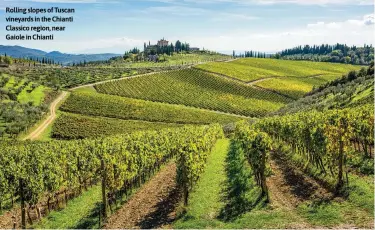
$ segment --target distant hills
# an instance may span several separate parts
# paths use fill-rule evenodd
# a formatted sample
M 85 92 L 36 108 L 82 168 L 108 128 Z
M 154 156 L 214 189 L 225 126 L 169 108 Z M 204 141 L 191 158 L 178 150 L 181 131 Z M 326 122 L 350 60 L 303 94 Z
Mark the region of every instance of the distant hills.
M 93 54 L 70 54 L 62 53 L 57 51 L 47 52 L 41 50 L 28 48 L 20 46 L 8 46 L 0 45 L 0 55 L 6 54 L 13 57 L 20 58 L 39 58 L 37 59 L 45 58 L 54 60 L 56 62 L 66 65 L 74 63 L 94 61 L 100 61 L 107 60 L 113 57 L 120 56 L 122 55 L 118 54 L 111 53 Z

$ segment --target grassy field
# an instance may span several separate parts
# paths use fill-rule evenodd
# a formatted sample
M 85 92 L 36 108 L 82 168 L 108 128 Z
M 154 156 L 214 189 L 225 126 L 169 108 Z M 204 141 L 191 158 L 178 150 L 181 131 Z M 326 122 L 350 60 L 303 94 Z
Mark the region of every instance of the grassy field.
M 31 227 L 34 229 L 92 229 L 94 228 L 99 229 L 99 211 L 101 203 L 101 186 L 94 186 L 80 196 L 68 202 L 67 207 L 60 211 L 52 211 L 47 217 L 42 219 L 42 221 Z
M 271 203 L 267 204 L 258 199 L 259 188 L 255 186 L 254 179 L 251 175 L 251 169 L 244 158 L 243 153 L 236 150 L 229 140 L 220 140 L 209 157 L 206 168 L 194 190 L 190 196 L 189 203 L 185 211 L 181 213 L 179 218 L 171 227 L 178 229 L 194 229 L 210 228 L 233 229 L 300 228 L 371 228 L 373 220 L 374 203 L 373 191 L 374 187 L 373 176 L 350 176 L 350 194 L 347 199 L 321 200 L 308 200 L 295 207 L 291 200 L 285 200 L 285 197 L 279 198 L 280 194 L 274 194 L 272 189 L 270 195 Z M 284 204 L 292 205 L 291 208 Z
M 7 74 L 2 74 L 0 78 L 0 80 L 2 83 L 2 87 L 0 87 L 1 88 L 6 91 L 15 95 L 15 98 L 12 99 L 17 101 L 22 104 L 31 103 L 36 106 L 39 106 L 43 101 L 45 96 L 45 92 L 48 88 L 42 85 L 36 84 L 35 82 L 29 81 L 25 78 L 21 78 L 13 76 L 11 76 Z
M 94 86 L 98 92 L 108 94 L 159 102 L 184 105 L 230 113 L 248 116 L 262 116 L 269 112 L 274 111 L 292 101 L 288 98 L 269 91 L 257 89 L 240 83 L 194 69 L 186 69 L 184 70 L 172 71 L 165 73 L 161 73 L 113 82 L 106 83 Z
M 75 139 L 92 138 L 115 135 L 118 134 L 131 133 L 136 131 L 149 130 L 159 130 L 167 128 L 175 128 L 183 125 L 180 124 L 167 123 L 155 122 L 139 121 L 133 120 L 124 120 L 111 118 L 99 117 L 85 116 L 77 114 L 66 113 L 62 113 L 54 123 L 51 136 L 56 139 Z
M 260 191 L 254 184 L 250 169 L 245 165 L 243 155 L 237 153 L 231 148 L 229 140 L 221 140 L 217 144 L 210 156 L 207 163 L 207 167 L 196 187 L 196 189 L 192 194 L 185 214 L 173 224 L 173 228 L 184 229 L 220 228 L 224 229 L 229 228 L 233 229 L 248 228 L 252 229 L 257 228 L 286 228 L 299 220 L 294 213 L 289 213 L 282 210 L 271 209 L 266 206 L 263 201 L 259 201 L 258 198 Z
M 31 85 L 34 83 L 29 83 L 29 85 L 23 89 L 23 91 L 18 95 L 17 100 L 21 103 L 33 103 L 33 105 L 39 106 L 43 101 L 44 100 L 46 87 L 45 87 L 41 85 L 32 90 Z M 30 91 L 32 92 L 27 92 Z
M 303 77 L 321 75 L 336 75 L 337 78 L 351 70 L 359 70 L 361 67 L 350 65 L 319 62 L 297 61 L 270 59 L 244 58 L 230 62 L 222 63 L 215 62 L 198 65 L 196 68 L 225 75 L 247 82 L 270 77 L 284 77 L 288 76 L 297 77 Z

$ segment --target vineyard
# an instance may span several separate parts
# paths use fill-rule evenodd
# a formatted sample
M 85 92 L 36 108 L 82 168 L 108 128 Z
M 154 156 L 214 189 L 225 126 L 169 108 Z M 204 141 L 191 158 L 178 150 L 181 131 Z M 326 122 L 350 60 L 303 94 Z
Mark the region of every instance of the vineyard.
M 358 106 L 369 104 L 374 104 L 374 70 L 373 65 L 366 69 L 362 69 L 358 72 L 351 72 L 341 78 L 335 79 L 334 81 L 328 82 L 321 86 L 316 88 L 304 97 L 286 106 L 278 111 L 277 114 L 282 114 L 295 113 L 301 111 L 317 110 L 322 111 L 335 108 L 337 109 L 348 108 L 354 108 Z
M 235 114 L 247 116 L 255 116 L 256 117 L 264 115 L 269 112 L 275 111 L 292 100 L 290 99 L 269 91 L 259 89 L 229 80 L 207 73 L 194 69 L 184 69 L 186 70 L 173 71 L 151 75 L 140 78 L 125 79 L 118 82 L 111 82 L 95 86 L 96 90 L 101 93 L 146 100 L 151 101 L 183 105 Z
M 47 89 L 72 88 L 62 92 L 69 96 L 55 107 L 57 118 L 50 121 L 48 138 L 38 141 L 6 140 L 0 141 L 0 228 L 25 228 L 44 229 L 48 228 L 161 229 L 254 229 L 373 228 L 374 216 L 374 69 L 373 64 L 366 68 L 342 64 L 247 58 L 224 62 L 212 62 L 189 67 L 177 64 L 182 60 L 196 62 L 217 60 L 222 55 L 181 57 L 174 55 L 167 63 L 173 66 L 144 67 L 142 62 L 124 63 L 112 59 L 108 66 L 103 63 L 91 63 L 89 67 L 45 68 L 31 68 L 27 70 L 6 70 L 1 76 L 1 88 L 13 93 L 19 91 L 13 101 L 8 98 L 1 101 L 2 111 L 7 107 L 25 111 L 34 122 L 41 119 L 43 112 L 36 112 L 31 108 L 40 107 L 45 109 L 51 97 Z M 2 112 L 0 116 L 9 119 L 13 114 Z M 18 122 L 25 117 L 16 116 L 18 120 L 12 122 Z M 0 128 L 6 120 L 0 118 Z
M 353 70 L 359 70 L 361 67 L 350 65 L 303 61 L 294 61 L 271 59 L 246 58 L 224 63 L 219 63 L 215 62 L 198 65 L 197 68 L 207 71 L 221 74 L 247 82 L 272 77 L 304 77 L 322 75 L 330 75 L 334 74 L 338 77 L 347 72 Z
M 31 211 L 35 211 L 39 220 L 41 218 L 40 201 L 43 197 L 47 198 L 46 206 L 49 212 L 51 199 L 58 205 L 59 201 L 56 198 L 56 194 L 62 191 L 65 195 L 64 202 L 67 203 L 68 194 L 80 193 L 90 183 L 100 180 L 102 185 L 103 202 L 102 217 L 106 218 L 110 208 L 114 205 L 118 196 L 126 195 L 129 190 L 144 183 L 147 178 L 159 169 L 161 165 L 174 156 L 184 160 L 178 161 L 178 180 L 184 190 L 189 192 L 204 166 L 204 162 L 207 154 L 215 143 L 217 138 L 221 138 L 223 134 L 219 125 L 198 127 L 187 127 L 155 132 L 141 132 L 130 135 L 109 137 L 109 138 L 89 140 L 63 142 L 27 143 L 2 143 L 1 160 L 1 204 L 7 199 L 13 199 L 20 196 L 22 213 L 21 222 L 21 227 L 26 227 L 26 211 L 32 225 Z M 188 178 L 189 183 L 185 183 Z
M 93 138 L 109 136 L 118 134 L 131 133 L 138 131 L 149 130 L 160 130 L 168 128 L 175 128 L 183 125 L 180 124 L 169 123 L 155 122 L 151 122 L 136 120 L 126 120 L 110 118 L 86 116 L 82 115 L 67 113 L 62 113 L 59 117 L 55 123 L 52 130 L 51 137 L 55 139 L 76 139 Z
M 234 122 L 242 119 L 240 117 L 212 112 L 184 106 L 166 104 L 129 98 L 96 93 L 78 92 L 74 92 L 62 106 L 61 109 L 63 111 L 92 116 L 97 116 L 130 120 L 140 120 L 154 122 L 176 123 L 183 124 L 206 124 L 217 123 L 224 124 Z
M 268 133 L 278 141 L 291 147 L 293 152 L 297 153 L 302 160 L 301 165 L 317 174 L 323 176 L 322 181 L 328 184 L 330 189 L 338 193 L 345 183 L 348 184 L 348 167 L 346 163 L 358 154 L 363 154 L 360 158 L 365 158 L 369 159 L 373 158 L 374 134 L 374 121 L 373 106 L 368 105 L 352 109 L 336 110 L 322 113 L 316 112 L 300 113 L 278 117 L 268 118 L 256 123 L 255 127 Z
M 254 85 L 266 89 L 275 91 L 288 96 L 296 100 L 303 97 L 306 94 L 311 91 L 314 87 L 319 86 L 327 82 L 320 77 L 309 78 L 291 77 L 287 77 L 285 78 L 273 78 L 267 79 L 263 81 L 260 81 Z

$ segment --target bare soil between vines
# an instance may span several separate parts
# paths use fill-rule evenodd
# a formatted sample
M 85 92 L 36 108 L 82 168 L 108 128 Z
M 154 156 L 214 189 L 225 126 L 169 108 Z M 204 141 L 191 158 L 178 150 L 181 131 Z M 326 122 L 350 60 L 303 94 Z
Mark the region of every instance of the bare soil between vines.
M 121 207 L 118 211 L 111 216 L 104 227 L 106 229 L 149 229 L 162 228 L 173 222 L 176 218 L 176 213 L 175 211 L 181 199 L 181 194 L 177 187 L 175 179 L 176 177 L 176 165 L 174 162 L 169 164 L 165 167 L 137 191 L 126 204 Z

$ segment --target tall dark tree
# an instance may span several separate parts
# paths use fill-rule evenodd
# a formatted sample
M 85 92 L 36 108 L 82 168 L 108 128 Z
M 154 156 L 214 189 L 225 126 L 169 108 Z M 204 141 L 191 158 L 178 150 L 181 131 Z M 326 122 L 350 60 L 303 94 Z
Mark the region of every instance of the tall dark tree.
M 180 52 L 181 51 L 182 45 L 180 41 L 178 39 L 175 44 L 175 46 L 176 52 Z

